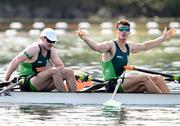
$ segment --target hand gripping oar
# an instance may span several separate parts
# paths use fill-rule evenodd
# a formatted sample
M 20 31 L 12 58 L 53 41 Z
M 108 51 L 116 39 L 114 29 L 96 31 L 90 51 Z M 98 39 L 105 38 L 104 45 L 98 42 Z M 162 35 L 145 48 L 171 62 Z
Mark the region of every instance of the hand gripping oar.
M 13 80 L 4 82 L 0 82 L 0 88 L 2 88 L 9 85 L 11 83 L 16 83 L 17 82 L 17 78 L 15 77 Z
M 15 83 L 14 83 L 8 86 L 4 89 L 0 91 L 0 95 L 1 94 L 9 90 L 10 90 L 17 85 L 21 84 L 19 83 L 21 82 L 17 82 Z
M 134 66 L 124 66 L 124 69 L 127 70 L 134 70 L 147 73 L 159 75 L 170 78 L 169 80 L 175 80 L 179 82 L 180 84 L 180 76 L 178 73 L 177 75 L 167 74 L 159 72 L 148 70 L 143 69 L 139 68 L 137 68 Z
M 2 88 L 10 84 L 12 82 L 6 81 L 8 82 L 1 82 L 0 84 L 0 88 Z

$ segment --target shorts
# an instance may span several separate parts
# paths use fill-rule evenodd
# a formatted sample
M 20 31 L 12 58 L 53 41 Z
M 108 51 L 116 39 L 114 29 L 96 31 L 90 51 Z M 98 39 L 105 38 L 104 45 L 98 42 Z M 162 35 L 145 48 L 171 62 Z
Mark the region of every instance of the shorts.
M 117 84 L 117 79 L 110 79 L 112 80 L 108 80 L 108 82 L 106 86 L 105 87 L 106 92 L 110 93 L 114 92 L 115 88 Z M 117 93 L 124 93 L 124 90 L 121 84 L 120 85 L 118 89 Z
M 18 78 L 18 81 L 22 81 L 22 83 L 20 85 L 20 89 L 21 91 L 32 92 L 36 92 L 37 90 L 33 84 L 31 78 L 35 76 L 33 75 L 32 75 L 25 77 L 26 76 L 22 76 Z

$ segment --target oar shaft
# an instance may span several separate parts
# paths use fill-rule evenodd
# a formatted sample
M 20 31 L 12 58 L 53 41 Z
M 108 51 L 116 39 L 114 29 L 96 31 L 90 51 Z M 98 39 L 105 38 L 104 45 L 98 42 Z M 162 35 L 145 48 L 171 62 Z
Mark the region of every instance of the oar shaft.
M 136 70 L 142 72 L 153 74 L 161 75 L 161 76 L 173 78 L 174 76 L 170 74 L 167 74 L 154 71 L 147 70 L 138 68 L 134 68 L 134 70 Z

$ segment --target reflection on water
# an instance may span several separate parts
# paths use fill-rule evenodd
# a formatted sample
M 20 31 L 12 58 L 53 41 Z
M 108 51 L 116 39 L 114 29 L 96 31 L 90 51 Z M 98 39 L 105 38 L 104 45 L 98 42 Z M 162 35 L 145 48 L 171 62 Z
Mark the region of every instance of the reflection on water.
M 109 115 L 105 114 L 104 113 L 101 106 L 81 106 L 61 105 L 11 105 L 9 106 L 1 106 L 0 110 L 3 111 L 2 115 L 0 116 L 1 124 L 5 125 L 9 124 L 16 125 L 26 125 L 35 124 L 40 126 L 43 125 L 49 126 L 50 125 L 83 125 L 117 125 L 119 122 L 119 116 L 120 110 L 115 112 L 116 113 L 110 112 L 113 114 Z M 8 116 L 12 118 L 6 118 L 6 120 L 2 120 Z
M 148 107 L 144 108 L 143 106 L 142 108 L 136 107 L 131 107 L 129 108 L 125 108 L 121 111 L 124 111 L 124 119 L 122 119 L 122 123 L 126 125 L 149 125 L 147 126 L 156 125 L 154 126 L 159 125 L 163 126 L 174 125 L 178 125 L 180 123 L 179 114 L 180 108 L 169 108 L 153 107 L 155 108 Z
M 128 106 L 124 106 L 120 109 L 106 109 L 105 110 L 103 106 L 93 106 L 83 105 L 79 106 L 67 105 L 42 105 L 38 104 L 40 105 L 1 105 L 0 108 L 1 113 L 0 117 L 1 125 L 5 126 L 18 125 L 30 125 L 34 124 L 39 126 L 60 125 L 71 125 L 75 126 L 80 125 L 84 126 L 85 125 L 97 125 L 105 126 L 132 125 L 176 125 L 180 123 L 179 115 L 180 108 L 162 107 L 146 107 Z

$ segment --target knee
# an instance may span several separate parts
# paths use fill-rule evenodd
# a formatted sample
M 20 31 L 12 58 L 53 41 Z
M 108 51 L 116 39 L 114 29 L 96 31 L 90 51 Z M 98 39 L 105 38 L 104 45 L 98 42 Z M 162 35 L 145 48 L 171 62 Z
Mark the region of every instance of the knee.
M 74 74 L 73 70 L 69 69 L 67 69 L 66 74 L 68 76 L 74 76 Z
M 164 81 L 164 79 L 161 75 L 157 75 L 152 77 L 153 81 L 157 82 L 160 81 Z
M 147 81 L 151 80 L 151 76 L 147 75 L 142 75 L 142 81 L 146 82 Z
M 55 75 L 59 73 L 59 70 L 57 68 L 53 67 L 51 70 L 52 75 Z

